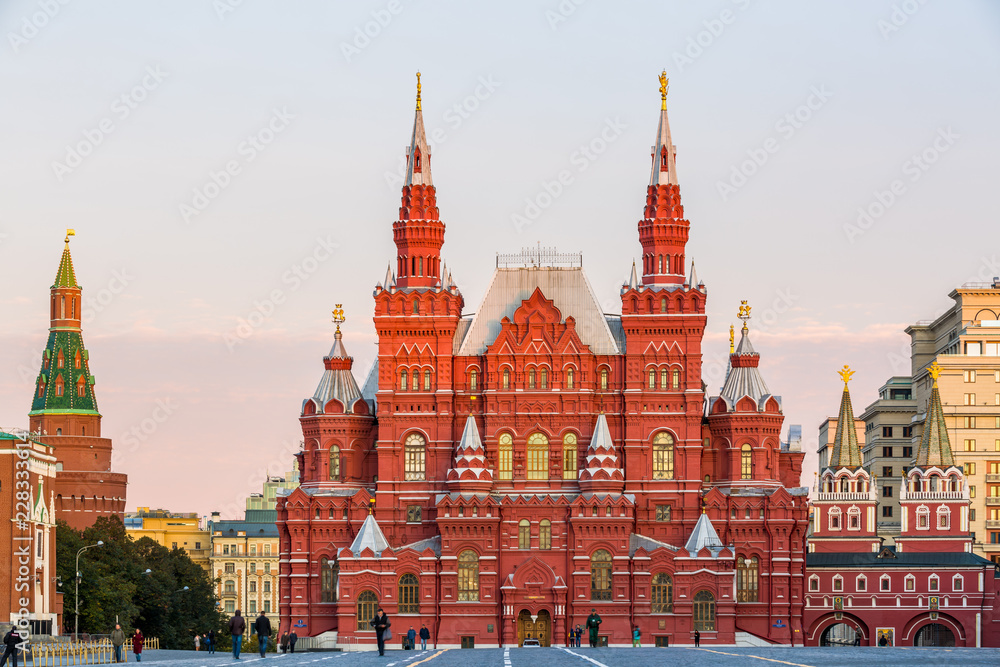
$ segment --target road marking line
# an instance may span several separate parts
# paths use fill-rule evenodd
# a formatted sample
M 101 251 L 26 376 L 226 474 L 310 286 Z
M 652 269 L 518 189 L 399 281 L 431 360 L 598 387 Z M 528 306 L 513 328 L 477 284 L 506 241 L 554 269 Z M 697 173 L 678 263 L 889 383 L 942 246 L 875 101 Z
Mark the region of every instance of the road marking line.
M 510 648 L 508 647 L 504 649 L 503 657 L 504 663 L 504 667 L 513 667 L 510 658 Z
M 710 652 L 723 655 L 738 657 L 746 657 L 751 658 L 799 667 L 814 667 L 814 666 L 763 657 L 750 654 L 737 654 L 729 653 L 703 648 L 684 647 L 692 650 L 696 650 Z
M 563 647 L 557 647 L 561 650 L 569 654 L 577 657 L 587 661 L 599 667 L 610 667 L 587 656 L 573 652 Z
M 437 657 L 445 652 L 450 649 L 444 649 L 439 651 L 433 655 L 417 662 L 412 663 L 411 667 L 415 667 L 417 665 L 425 663 Z

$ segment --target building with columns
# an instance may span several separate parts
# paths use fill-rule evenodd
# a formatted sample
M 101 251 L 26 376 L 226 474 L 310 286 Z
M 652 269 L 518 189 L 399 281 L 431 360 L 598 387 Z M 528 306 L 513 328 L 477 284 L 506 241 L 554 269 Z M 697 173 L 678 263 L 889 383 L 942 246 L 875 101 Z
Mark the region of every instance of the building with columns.
M 299 634 L 374 649 L 375 636 L 368 622 L 381 605 L 399 628 L 426 623 L 437 646 L 518 646 L 529 634 L 545 645 L 566 645 L 567 631 L 596 609 L 602 618 L 601 641 L 629 646 L 634 625 L 648 644 L 691 644 L 697 630 L 703 644 L 731 644 L 739 639 L 802 644 L 807 490 L 798 486 L 803 454 L 780 444 L 781 398 L 770 392 L 751 341 L 749 305 L 739 308 L 744 325 L 722 389 L 707 396 L 701 372 L 707 290 L 685 253 L 691 223 L 685 218 L 668 118 L 664 75 L 649 179 L 637 235 L 642 257 L 621 289 L 621 315 L 604 313 L 584 273 L 581 256 L 542 248 L 497 256 L 494 274 L 475 314 L 466 314 L 464 297 L 441 255 L 446 228 L 438 208 L 419 90 L 398 219 L 391 226 L 397 254 L 373 292 L 379 358 L 360 386 L 341 334 L 343 311 L 334 310 L 337 330 L 316 391 L 303 402 L 300 418 L 305 448 L 297 455 L 301 486 L 278 495 L 281 632 L 293 625 Z

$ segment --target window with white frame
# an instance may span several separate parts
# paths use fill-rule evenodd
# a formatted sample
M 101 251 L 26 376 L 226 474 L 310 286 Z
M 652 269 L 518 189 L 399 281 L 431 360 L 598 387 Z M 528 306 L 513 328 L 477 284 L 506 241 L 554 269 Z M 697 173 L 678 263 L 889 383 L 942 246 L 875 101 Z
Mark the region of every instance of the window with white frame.
M 930 511 L 928 507 L 923 504 L 916 509 L 917 526 L 918 530 L 929 530 L 930 524 L 929 515 L 930 517 Z
M 848 530 L 857 531 L 861 530 L 861 510 L 856 506 L 852 506 L 848 511 Z
M 928 590 L 931 592 L 936 592 L 940 590 L 939 579 L 938 575 L 930 575 L 928 582 Z
M 889 575 L 886 574 L 881 576 L 880 581 L 880 590 L 884 592 L 889 592 L 891 589 L 891 579 Z
M 946 506 L 943 505 L 938 507 L 936 512 L 937 516 L 937 525 L 939 529 L 946 530 L 950 528 L 950 509 Z
M 818 575 L 811 575 L 809 579 L 809 588 L 810 592 L 818 592 L 820 588 L 820 583 Z
M 867 580 L 864 574 L 857 576 L 856 583 L 856 590 L 859 592 L 865 592 L 867 589 Z
M 833 579 L 833 592 L 843 592 L 843 577 L 839 575 L 835 575 Z
M 952 586 L 954 592 L 959 592 L 963 591 L 964 587 L 964 580 L 961 574 L 956 574 L 953 578 Z
M 829 530 L 834 531 L 841 531 L 841 510 L 838 506 L 830 509 L 828 514 L 829 518 Z
M 906 592 L 911 592 L 915 591 L 915 577 L 911 574 L 906 576 L 904 588 Z

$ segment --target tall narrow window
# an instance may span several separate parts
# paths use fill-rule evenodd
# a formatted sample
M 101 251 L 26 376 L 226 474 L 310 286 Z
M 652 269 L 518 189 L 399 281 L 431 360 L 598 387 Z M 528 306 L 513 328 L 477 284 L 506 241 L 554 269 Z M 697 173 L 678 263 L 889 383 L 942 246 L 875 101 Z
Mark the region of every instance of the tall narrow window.
M 657 614 L 668 613 L 672 613 L 672 578 L 666 573 L 661 573 L 656 574 L 653 578 L 652 583 L 652 613 Z
M 552 535 L 551 530 L 551 522 L 547 519 L 541 519 L 539 526 L 539 549 L 544 550 L 551 550 L 551 539 Z
M 510 388 L 510 369 L 505 368 L 502 373 L 502 388 L 506 390 Z
M 364 591 L 359 594 L 356 604 L 356 629 L 359 631 L 366 631 L 373 630 L 369 623 L 375 616 L 378 604 L 378 599 L 375 593 L 371 591 Z
M 424 387 L 423 387 L 425 391 L 429 391 L 431 388 L 431 370 L 425 370 L 424 373 Z
M 702 590 L 698 592 L 694 598 L 694 626 L 696 631 L 704 632 L 715 630 L 715 598 L 711 592 Z
M 527 443 L 527 480 L 541 480 L 548 479 L 548 440 L 542 433 L 536 433 L 529 436 Z
M 601 390 L 608 390 L 608 373 L 607 369 L 602 369 L 600 373 L 600 386 Z
M 752 479 L 753 472 L 752 459 L 752 450 L 750 444 L 743 444 L 741 448 L 741 479 L 747 480 Z
M 336 445 L 331 445 L 329 452 L 329 479 L 333 481 L 340 481 L 340 448 Z
M 469 377 L 469 381 L 470 391 L 478 391 L 478 371 L 474 369 L 470 371 Z
M 611 575 L 612 561 L 611 554 L 607 551 L 603 549 L 599 549 L 591 556 L 591 600 L 611 600 Z
M 648 389 L 656 389 L 656 371 L 653 369 L 649 369 L 648 374 Z
M 667 311 L 667 301 L 666 297 L 661 297 L 660 304 L 660 312 L 662 313 L 666 313 Z
M 672 389 L 680 389 L 680 373 L 679 369 L 673 369 L 672 374 Z
M 664 390 L 668 388 L 668 369 L 660 369 L 660 389 Z
M 574 389 L 574 369 L 571 368 L 567 370 L 566 385 L 567 389 Z
M 477 554 L 471 550 L 465 550 L 459 555 L 458 562 L 458 601 L 479 601 L 479 559 Z
M 659 433 L 654 437 L 653 444 L 653 479 L 663 480 L 668 479 L 673 479 L 674 475 L 674 441 L 672 436 L 667 433 Z
M 401 391 L 407 391 L 408 387 L 408 374 L 406 370 L 402 370 L 400 373 L 400 380 L 399 387 Z
M 523 519 L 519 522 L 518 531 L 518 548 L 524 550 L 530 549 L 531 535 L 530 523 L 527 519 Z
M 404 451 L 404 480 L 425 480 L 425 440 L 420 434 L 412 434 L 405 440 Z
M 79 370 L 82 366 L 82 356 L 79 350 L 77 350 L 74 357 L 74 367 Z
M 528 376 L 528 388 L 533 390 L 536 386 L 536 373 L 535 369 L 530 369 Z
M 82 375 L 77 382 L 77 396 L 81 397 L 85 396 L 86 390 L 85 379 Z
M 398 614 L 419 614 L 419 582 L 417 578 L 414 574 L 403 574 L 398 581 Z
M 547 389 L 547 369 L 543 368 L 540 371 L 540 389 Z
M 746 558 L 740 555 L 737 559 L 737 602 L 758 602 L 759 580 L 759 564 L 757 556 Z
M 512 480 L 512 452 L 513 448 L 512 437 L 509 433 L 504 433 L 499 436 L 498 449 L 498 478 L 501 480 Z
M 577 436 L 572 433 L 567 433 L 563 439 L 563 479 L 577 479 L 577 464 L 578 460 L 577 443 Z
M 412 306 L 412 312 L 414 315 L 419 314 L 420 310 L 419 303 L 419 301 L 414 300 Z M 422 270 L 422 259 L 421 261 L 421 272 Z

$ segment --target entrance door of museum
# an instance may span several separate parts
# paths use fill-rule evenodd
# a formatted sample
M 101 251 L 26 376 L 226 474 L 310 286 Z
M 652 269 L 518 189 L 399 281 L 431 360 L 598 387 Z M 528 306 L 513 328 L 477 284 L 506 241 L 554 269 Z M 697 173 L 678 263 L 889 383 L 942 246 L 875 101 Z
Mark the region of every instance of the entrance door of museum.
M 540 610 L 534 620 L 528 610 L 522 610 L 519 615 L 517 620 L 518 646 L 522 646 L 525 639 L 530 638 L 537 639 L 540 645 L 544 647 L 550 646 L 552 625 L 550 616 L 547 610 Z

